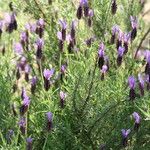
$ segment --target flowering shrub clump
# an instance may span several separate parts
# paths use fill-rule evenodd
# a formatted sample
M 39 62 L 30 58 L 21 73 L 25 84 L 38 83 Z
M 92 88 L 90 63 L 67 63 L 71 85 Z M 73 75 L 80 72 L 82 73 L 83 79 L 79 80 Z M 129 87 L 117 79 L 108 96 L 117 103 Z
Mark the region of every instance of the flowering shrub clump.
M 1 53 L 0 72 L 0 96 L 1 100 L 0 111 L 1 124 L 0 125 L 0 149 L 7 149 L 47 150 L 51 149 L 70 150 L 86 149 L 90 150 L 121 149 L 137 149 L 146 150 L 150 149 L 149 119 L 150 115 L 149 109 L 150 105 L 149 99 L 150 81 L 150 49 L 141 47 L 150 32 L 149 27 L 142 17 L 144 2 L 140 1 L 113 0 L 109 1 L 105 0 L 66 0 L 62 1 L 46 0 L 30 0 L 22 1 L 17 0 L 13 2 L 0 2 L 3 7 L 0 10 L 0 49 Z

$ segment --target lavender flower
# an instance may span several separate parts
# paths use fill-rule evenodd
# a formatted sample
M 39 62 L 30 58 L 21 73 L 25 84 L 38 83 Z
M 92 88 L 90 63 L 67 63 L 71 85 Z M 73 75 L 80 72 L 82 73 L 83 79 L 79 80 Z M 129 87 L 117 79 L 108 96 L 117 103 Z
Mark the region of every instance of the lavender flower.
M 14 52 L 19 55 L 23 54 L 23 48 L 21 44 L 22 43 L 15 43 L 14 46 Z
M 26 113 L 28 109 L 30 104 L 30 100 L 28 96 L 26 95 L 26 91 L 24 90 L 22 94 L 23 102 L 21 107 L 20 108 L 20 112 L 21 116 L 22 116 Z
M 67 24 L 65 20 L 60 20 L 59 22 L 61 26 L 62 40 L 65 41 L 66 39 L 66 32 Z
M 76 15 L 79 20 L 82 18 L 83 14 L 82 2 L 81 0 L 79 7 L 78 7 Z
M 0 37 L 1 39 L 3 25 L 3 20 L 0 20 Z
M 90 8 L 88 15 L 88 26 L 91 27 L 92 25 L 92 19 L 94 15 L 94 11 L 91 9 Z
M 123 129 L 121 130 L 122 136 L 122 140 L 123 138 L 122 142 L 124 147 L 128 146 L 127 145 L 128 139 L 128 137 L 131 131 L 130 129 Z
M 25 135 L 26 131 L 26 121 L 25 117 L 21 117 L 23 118 L 20 118 L 19 124 L 20 130 L 23 135 Z
M 114 44 L 115 43 L 116 33 L 118 33 L 120 29 L 119 28 L 117 25 L 114 25 L 112 28 L 112 33 L 111 40 L 111 44 Z
M 88 1 L 89 0 L 81 0 L 81 4 L 83 8 L 84 12 L 84 16 L 87 17 L 88 17 L 89 10 Z
M 71 28 L 71 33 L 70 34 L 72 39 L 75 39 L 75 33 L 76 21 L 74 21 L 76 20 L 72 21 Z
M 17 68 L 16 72 L 17 70 L 16 75 L 16 79 L 19 80 L 21 76 L 20 73 L 20 68 L 21 67 L 17 66 Z
M 130 90 L 129 94 L 130 100 L 134 100 L 136 95 L 135 92 L 135 87 L 136 83 L 135 82 L 135 78 L 132 76 L 131 75 L 128 79 L 128 82 Z
M 147 90 L 150 90 L 150 76 L 149 75 L 145 75 L 145 81 L 147 85 Z
M 124 52 L 125 55 L 128 51 L 128 47 L 130 36 L 130 34 L 124 34 L 123 38 L 125 51 Z
M 8 132 L 6 136 L 7 140 L 8 143 L 11 144 L 12 138 L 14 134 L 14 132 L 11 128 L 9 131 L 8 129 Z
M 113 15 L 116 14 L 117 9 L 117 5 L 116 0 L 112 0 L 111 11 Z
M 150 76 L 150 51 L 148 50 L 146 50 L 145 55 L 146 61 L 145 74 Z
M 20 61 L 17 65 L 17 67 L 21 69 L 23 72 L 25 69 L 25 68 L 27 61 L 25 57 L 21 57 Z
M 35 75 L 33 78 L 32 76 L 31 83 L 31 93 L 34 94 L 36 89 L 37 79 L 37 77 Z
M 104 49 L 105 47 L 103 43 L 101 43 L 99 48 L 98 55 L 99 58 L 98 61 L 99 68 L 102 69 L 102 67 L 104 64 Z
M 64 42 L 62 38 L 62 33 L 61 32 L 57 32 L 57 36 L 59 40 L 59 49 L 62 53 L 63 50 L 64 44 Z
M 137 131 L 138 131 L 140 124 L 141 118 L 137 112 L 135 112 L 132 114 L 134 119 L 135 119 L 134 130 Z
M 44 44 L 44 40 L 39 38 L 38 40 L 37 38 L 36 45 L 37 49 L 36 54 L 37 59 L 41 59 L 42 57 L 43 52 L 42 51 Z
M 117 64 L 119 67 L 122 63 L 122 58 L 125 50 L 124 47 L 119 46 L 118 51 Z
M 44 87 L 46 91 L 48 91 L 50 87 L 50 80 L 54 73 L 54 69 L 48 70 L 49 69 L 44 69 L 43 75 L 44 77 Z
M 131 37 L 132 42 L 135 38 L 137 34 L 137 30 L 138 22 L 136 17 L 131 16 L 130 19 L 132 27 L 131 36 Z
M 32 150 L 32 145 L 33 139 L 31 138 L 27 138 L 26 140 L 27 144 L 27 148 L 25 149 L 29 150 Z
M 64 108 L 64 103 L 67 96 L 67 94 L 62 91 L 60 91 L 60 104 L 61 108 Z
M 71 53 L 73 51 L 75 44 L 75 39 L 72 39 L 70 35 L 67 36 L 67 40 L 69 43 L 68 48 L 67 48 L 69 53 Z
M 27 83 L 29 80 L 29 74 L 31 70 L 30 66 L 27 64 L 25 67 L 25 79 Z
M 141 96 L 144 96 L 144 81 L 141 75 L 142 74 L 138 74 L 139 86 Z
M 37 24 L 36 29 L 36 34 L 38 34 L 40 38 L 42 38 L 44 34 L 44 30 L 45 24 L 44 20 L 41 18 L 37 21 L 36 26 Z
M 122 46 L 123 34 L 123 32 L 119 29 L 118 37 L 116 45 L 117 51 L 119 47 Z
M 105 73 L 106 73 L 108 69 L 107 65 L 103 65 L 101 71 L 102 75 L 101 76 L 101 80 L 104 80 Z
M 25 49 L 26 48 L 28 50 L 29 39 L 28 38 L 29 34 L 28 36 L 28 31 L 24 31 L 26 32 L 22 32 L 20 36 L 20 43 L 21 43 L 23 48 Z
M 47 130 L 50 131 L 52 130 L 53 124 L 53 120 L 52 122 L 53 118 L 53 114 L 51 112 L 47 112 L 46 114 L 47 118 Z
M 14 12 L 10 15 L 8 14 L 5 15 L 5 21 L 7 28 L 6 26 L 6 31 L 10 33 L 14 32 L 13 31 L 13 30 L 17 30 L 17 28 L 18 24 L 17 26 L 16 16 Z

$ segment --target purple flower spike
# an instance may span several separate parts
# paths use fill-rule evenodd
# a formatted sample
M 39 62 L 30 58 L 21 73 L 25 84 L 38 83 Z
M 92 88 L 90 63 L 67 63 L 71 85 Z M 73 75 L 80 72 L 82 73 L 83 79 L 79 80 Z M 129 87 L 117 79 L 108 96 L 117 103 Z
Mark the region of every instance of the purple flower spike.
M 144 81 L 141 75 L 142 74 L 138 74 L 139 87 L 141 95 L 142 96 L 144 96 Z
M 126 147 L 128 143 L 128 137 L 131 131 L 130 129 L 125 130 L 127 129 L 123 129 L 121 130 L 123 141 L 122 142 L 124 147 Z
M 132 27 L 131 36 L 131 37 L 132 42 L 135 38 L 137 34 L 137 30 L 138 22 L 136 17 L 131 16 L 130 19 Z
M 20 130 L 23 135 L 25 135 L 26 129 L 26 121 L 25 117 L 21 117 L 23 118 L 20 118 L 19 124 Z
M 47 119 L 47 130 L 50 131 L 52 130 L 53 124 L 53 120 L 52 122 L 53 116 L 54 115 L 50 112 L 48 112 L 46 113 Z
M 48 70 L 49 69 L 44 69 L 43 75 L 44 77 L 44 87 L 46 91 L 48 91 L 50 87 L 50 79 L 53 75 L 54 73 L 54 69 Z
M 0 37 L 1 39 L 3 25 L 3 21 L 1 19 L 0 21 Z
M 88 17 L 89 10 L 88 1 L 88 0 L 81 0 L 80 3 L 80 4 L 83 8 L 84 12 L 84 16 L 87 17 Z
M 131 75 L 128 79 L 128 82 L 130 89 L 134 89 L 135 87 L 135 83 L 136 85 L 135 80 L 136 79 L 132 76 Z
M 57 32 L 57 37 L 59 40 L 59 46 L 58 46 L 61 53 L 63 50 L 64 43 L 62 37 L 62 32 Z
M 130 38 L 130 34 L 124 34 L 123 38 L 125 51 L 124 52 L 125 55 L 128 51 L 128 46 Z
M 50 69 L 44 69 L 43 76 L 44 74 L 44 78 L 46 78 L 47 80 L 51 80 L 49 79 L 53 76 L 54 72 L 54 69 L 48 70 Z
M 104 64 L 104 53 L 105 55 L 104 50 L 105 47 L 103 43 L 101 43 L 99 47 L 98 55 L 99 57 L 98 64 L 100 69 L 102 69 L 102 67 Z
M 88 13 L 88 26 L 91 27 L 92 25 L 92 19 L 94 15 L 94 12 L 91 8 Z
M 125 50 L 124 47 L 119 46 L 118 51 L 118 56 L 122 57 L 124 53 Z
M 15 43 L 14 46 L 14 52 L 19 55 L 21 55 L 23 52 L 23 48 L 21 44 L 19 43 Z
M 133 29 L 136 28 L 137 28 L 138 24 L 137 17 L 131 16 L 130 17 L 131 24 Z
M 36 89 L 37 79 L 37 77 L 35 75 L 33 78 L 32 76 L 31 83 L 31 93 L 34 94 Z
M 111 40 L 111 44 L 114 44 L 115 43 L 116 35 L 119 31 L 119 26 L 118 25 L 114 25 L 112 28 L 112 33 Z
M 37 58 L 40 59 L 42 58 L 42 52 L 43 54 L 42 50 L 44 45 L 44 40 L 39 38 L 36 42 L 37 51 L 36 54 Z
M 108 69 L 107 65 L 103 65 L 102 67 L 101 74 L 102 72 L 101 79 L 102 80 L 104 80 L 105 73 L 106 73 Z
M 38 34 L 40 38 L 42 38 L 44 34 L 44 30 L 45 24 L 44 20 L 41 18 L 37 21 L 36 26 L 37 24 L 36 29 L 36 34 Z
M 77 11 L 76 15 L 79 20 L 81 19 L 83 15 L 83 11 L 81 1 L 80 4 L 77 10 Z
M 61 108 L 64 108 L 64 103 L 67 96 L 67 94 L 62 91 L 60 91 L 60 102 Z
M 111 10 L 112 14 L 115 15 L 117 10 L 117 5 L 116 0 L 114 0 L 112 1 Z
M 140 124 L 141 118 L 137 112 L 135 112 L 132 114 L 134 119 L 135 119 L 134 130 L 137 131 L 138 131 Z
M 28 96 L 27 96 L 25 92 L 23 95 L 23 103 L 21 107 L 20 108 L 20 115 L 22 116 L 26 113 L 28 109 L 30 104 L 30 100 Z
M 61 26 L 62 30 L 61 30 L 63 42 L 64 41 L 66 40 L 66 31 L 67 25 L 66 21 L 62 20 L 59 21 L 59 22 Z
M 135 92 L 135 84 L 136 86 L 135 78 L 132 76 L 131 75 L 128 79 L 128 83 L 130 88 L 130 90 L 129 94 L 130 100 L 134 100 L 136 95 Z
M 31 70 L 30 66 L 27 64 L 25 67 L 25 79 L 27 83 L 29 80 L 29 74 Z
M 32 138 L 28 138 L 26 139 L 27 145 L 27 150 L 32 150 L 32 145 L 33 139 Z
M 134 111 L 133 116 L 135 120 L 135 123 L 139 124 L 141 119 L 141 118 L 137 112 L 135 112 Z
M 118 51 L 117 64 L 119 67 L 122 63 L 122 58 L 125 50 L 124 47 L 119 46 Z

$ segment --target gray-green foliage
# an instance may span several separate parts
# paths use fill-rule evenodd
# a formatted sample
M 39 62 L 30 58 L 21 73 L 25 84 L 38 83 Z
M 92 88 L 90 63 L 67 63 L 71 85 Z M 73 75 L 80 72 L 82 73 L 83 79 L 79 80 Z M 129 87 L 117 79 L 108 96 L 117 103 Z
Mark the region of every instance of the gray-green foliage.
M 129 99 L 129 90 L 127 87 L 127 78 L 131 75 L 137 76 L 139 68 L 143 62 L 133 59 L 133 53 L 142 36 L 144 29 L 144 24 L 141 17 L 139 17 L 139 26 L 141 27 L 138 31 L 138 36 L 129 48 L 128 54 L 124 57 L 122 65 L 118 68 L 116 64 L 117 51 L 114 45 L 110 45 L 111 29 L 113 25 L 118 24 L 125 33 L 131 30 L 130 23 L 130 15 L 139 16 L 141 9 L 140 4 L 134 0 L 117 0 L 118 8 L 116 16 L 112 16 L 111 11 L 111 5 L 110 0 L 89 0 L 90 6 L 94 11 L 93 27 L 89 28 L 83 18 L 78 24 L 76 28 L 77 47 L 80 51 L 69 54 L 67 51 L 67 44 L 65 44 L 65 53 L 59 53 L 58 46 L 57 32 L 60 28 L 58 21 L 61 17 L 66 20 L 68 25 L 67 29 L 69 33 L 71 21 L 76 19 L 76 10 L 79 4 L 74 0 L 56 0 L 49 6 L 45 0 L 35 0 L 39 3 L 38 7 L 34 0 L 30 0 L 22 1 L 14 0 L 15 10 L 16 8 L 19 28 L 13 35 L 5 35 L 2 40 L 7 42 L 7 48 L 5 56 L 1 55 L 0 70 L 0 123 L 0 143 L 1 149 L 9 150 L 25 149 L 26 143 L 26 137 L 33 137 L 33 148 L 36 150 L 40 149 L 65 150 L 99 149 L 100 144 L 106 144 L 107 149 L 117 150 L 122 149 L 121 140 L 121 128 L 129 129 L 133 129 L 134 123 L 132 113 L 138 111 L 142 118 L 140 129 L 137 134 L 132 130 L 129 139 L 129 145 L 126 149 L 145 150 L 150 149 L 150 136 L 149 131 L 150 125 L 149 121 L 150 117 L 150 111 L 149 92 L 145 92 L 144 98 L 137 98 L 133 103 Z M 35 95 L 30 95 L 30 89 L 26 88 L 31 99 L 31 103 L 28 114 L 28 131 L 24 138 L 20 133 L 18 125 L 19 115 L 13 118 L 11 106 L 14 101 L 17 105 L 18 110 L 21 102 L 19 89 L 14 95 L 12 92 L 12 87 L 15 81 L 15 77 L 14 73 L 15 67 L 11 62 L 14 57 L 11 46 L 12 41 L 17 41 L 19 36 L 19 32 L 24 29 L 24 25 L 29 19 L 34 21 L 40 18 L 46 19 L 44 57 L 43 68 L 54 67 L 57 75 L 60 70 L 60 66 L 66 62 L 68 63 L 66 79 L 62 82 L 58 81 L 47 93 L 44 89 L 41 75 L 36 68 L 32 74 L 38 76 L 38 85 Z M 97 54 L 100 41 L 104 42 L 106 49 L 105 51 L 110 61 L 110 71 L 107 73 L 104 81 L 100 81 L 100 71 L 97 65 Z M 45 130 L 46 118 L 45 113 L 50 111 L 54 114 L 53 118 L 54 126 L 53 131 L 49 133 Z M 62 110 L 59 105 L 59 90 L 67 91 L 66 107 Z M 7 144 L 6 136 L 9 129 L 14 129 L 14 135 L 11 144 Z M 85 45 L 85 40 L 94 35 L 97 38 L 90 48 Z M 35 63 L 34 56 L 34 49 L 26 55 L 30 64 Z M 8 11 L 6 3 L 0 2 Z M 30 41 L 34 43 L 35 37 Z M 23 86 L 28 85 L 23 82 Z M 22 16 L 26 18 L 22 20 Z

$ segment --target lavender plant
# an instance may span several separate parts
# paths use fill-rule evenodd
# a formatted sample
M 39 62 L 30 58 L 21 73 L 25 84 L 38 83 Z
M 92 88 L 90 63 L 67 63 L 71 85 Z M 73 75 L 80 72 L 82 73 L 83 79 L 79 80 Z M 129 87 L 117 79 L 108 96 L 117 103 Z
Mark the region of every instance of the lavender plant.
M 141 16 L 143 5 L 143 1 L 127 0 L 78 0 L 64 1 L 56 0 L 33 0 L 19 1 L 17 0 L 10 2 L 6 0 L 0 3 L 3 6 L 0 10 L 0 45 L 1 49 L 0 78 L 0 96 L 1 100 L 0 111 L 0 149 L 25 149 L 30 150 L 35 149 L 37 150 L 60 149 L 64 150 L 69 149 L 79 150 L 78 149 L 98 150 L 111 149 L 141 149 L 145 150 L 150 149 L 149 119 L 150 115 L 149 110 L 150 105 L 149 101 L 150 79 L 150 51 L 145 49 L 141 51 L 141 45 L 149 33 L 148 25 L 144 22 Z

